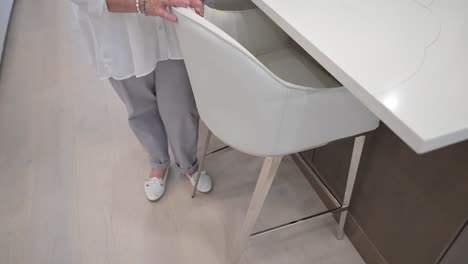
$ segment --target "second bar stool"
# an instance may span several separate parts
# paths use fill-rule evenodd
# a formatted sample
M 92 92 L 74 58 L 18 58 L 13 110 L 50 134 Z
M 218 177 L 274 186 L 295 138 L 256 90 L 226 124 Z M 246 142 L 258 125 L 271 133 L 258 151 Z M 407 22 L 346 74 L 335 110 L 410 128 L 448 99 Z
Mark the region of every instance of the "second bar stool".
M 191 82 L 200 116 L 211 132 L 231 147 L 242 152 L 256 156 L 265 157 L 262 169 L 242 227 L 234 244 L 228 263 L 235 264 L 239 262 L 263 205 L 279 166 L 284 156 L 317 147 L 339 139 L 356 136 L 345 196 L 338 229 L 338 239 L 343 238 L 343 231 L 347 211 L 364 141 L 363 133 L 374 130 L 380 121 L 353 96 L 316 63 L 310 60 L 299 50 L 291 46 L 274 50 L 255 57 L 235 40 L 218 28 L 188 9 L 174 8 L 179 21 L 175 26 Z M 203 142 L 203 152 L 206 152 L 209 136 Z M 204 158 L 203 154 L 200 161 L 200 171 L 203 166 Z

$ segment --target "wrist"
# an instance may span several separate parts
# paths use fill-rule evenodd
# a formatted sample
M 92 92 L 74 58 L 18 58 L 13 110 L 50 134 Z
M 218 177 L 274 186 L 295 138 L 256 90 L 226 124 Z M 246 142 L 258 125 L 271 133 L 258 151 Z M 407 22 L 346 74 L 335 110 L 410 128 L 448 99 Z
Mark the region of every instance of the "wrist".
M 145 14 L 146 16 L 146 0 L 135 0 L 136 2 L 135 1 L 137 12 L 141 14 Z
M 109 12 L 128 13 L 133 13 L 137 12 L 135 0 L 106 0 L 107 6 Z

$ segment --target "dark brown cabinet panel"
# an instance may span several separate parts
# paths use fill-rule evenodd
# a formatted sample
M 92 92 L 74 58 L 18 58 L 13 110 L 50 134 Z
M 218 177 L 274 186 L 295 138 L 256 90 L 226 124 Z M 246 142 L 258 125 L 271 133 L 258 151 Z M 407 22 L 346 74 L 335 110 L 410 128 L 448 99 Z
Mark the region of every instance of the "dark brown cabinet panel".
M 432 264 L 437 262 L 468 217 L 468 142 L 464 142 L 422 155 L 416 154 L 390 130 L 383 123 L 377 130 L 368 135 L 359 170 L 351 206 L 351 215 L 388 264 Z M 313 162 L 322 174 L 323 179 L 340 198 L 343 194 L 353 142 L 351 138 L 330 144 L 313 151 L 301 153 L 308 162 Z

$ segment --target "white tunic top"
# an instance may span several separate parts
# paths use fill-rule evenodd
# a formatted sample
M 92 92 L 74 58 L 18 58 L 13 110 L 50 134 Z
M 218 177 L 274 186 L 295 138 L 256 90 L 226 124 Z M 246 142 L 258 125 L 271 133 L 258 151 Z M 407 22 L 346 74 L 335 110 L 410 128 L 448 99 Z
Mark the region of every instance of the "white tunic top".
M 96 66 L 99 79 L 106 79 L 111 77 L 119 80 L 128 78 L 132 76 L 140 77 L 148 74 L 153 71 L 159 61 L 171 59 L 182 59 L 174 27 L 170 22 L 166 21 L 159 17 L 152 17 L 131 13 L 110 13 L 107 9 L 105 0 L 70 0 L 76 4 L 75 9 L 81 28 L 84 38 L 91 51 L 92 58 Z

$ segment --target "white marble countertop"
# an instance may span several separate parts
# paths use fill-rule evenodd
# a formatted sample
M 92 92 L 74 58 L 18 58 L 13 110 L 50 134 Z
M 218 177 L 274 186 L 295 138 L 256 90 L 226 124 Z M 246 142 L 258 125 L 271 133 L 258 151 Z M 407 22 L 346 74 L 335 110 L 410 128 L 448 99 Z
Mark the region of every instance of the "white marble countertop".
M 462 0 L 282 0 L 251 0 L 261 9 L 344 85 L 414 150 L 420 154 L 468 139 L 468 0 Z

